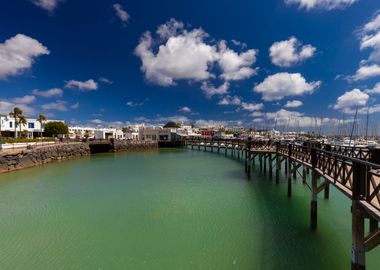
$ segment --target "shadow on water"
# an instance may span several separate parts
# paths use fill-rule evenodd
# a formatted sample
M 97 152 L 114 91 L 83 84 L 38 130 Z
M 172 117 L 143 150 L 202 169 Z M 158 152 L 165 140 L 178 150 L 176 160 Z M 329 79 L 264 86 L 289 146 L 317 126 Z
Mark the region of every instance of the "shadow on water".
M 310 190 L 304 185 L 299 177 L 293 183 L 293 198 L 287 198 L 287 176 L 281 170 L 280 179 L 280 184 L 276 185 L 274 181 L 275 176 L 273 172 L 273 179 L 269 179 L 268 175 L 259 172 L 258 159 L 252 171 L 252 182 L 248 187 L 253 211 L 260 217 L 260 231 L 252 230 L 253 234 L 252 239 L 256 240 L 259 247 L 254 249 L 259 254 L 251 254 L 255 258 L 252 262 L 255 269 L 350 269 L 350 257 L 351 225 L 348 202 L 344 200 L 344 205 L 335 206 L 343 208 L 345 213 L 334 216 L 340 209 L 330 212 L 331 204 L 337 203 L 332 199 L 325 201 L 322 195 L 319 195 L 318 229 L 315 233 L 310 230 L 309 225 Z M 226 171 L 226 176 L 234 181 L 238 179 L 247 180 L 241 177 L 244 172 L 244 158 L 231 157 L 229 153 L 227 157 L 242 165 L 241 170 Z M 338 191 L 332 188 L 331 195 L 341 197 Z M 225 158 L 224 152 L 217 156 Z M 341 219 L 345 219 L 342 228 Z

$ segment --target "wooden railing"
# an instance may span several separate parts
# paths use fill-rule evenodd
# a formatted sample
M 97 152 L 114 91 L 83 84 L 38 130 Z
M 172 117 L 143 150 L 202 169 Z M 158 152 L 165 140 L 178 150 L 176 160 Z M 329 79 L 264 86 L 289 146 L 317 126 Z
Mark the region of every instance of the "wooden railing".
M 198 139 L 196 140 L 186 140 L 187 145 L 202 145 L 202 147 L 227 147 L 231 149 L 237 149 L 255 152 L 268 152 L 277 153 L 316 170 L 319 174 L 327 179 L 351 199 L 356 195 L 361 199 L 380 212 L 380 165 L 369 162 L 374 155 L 375 149 L 349 147 L 337 146 L 323 145 L 319 148 L 314 148 L 307 146 L 270 141 L 247 140 L 229 139 Z M 376 149 L 378 154 L 380 151 Z

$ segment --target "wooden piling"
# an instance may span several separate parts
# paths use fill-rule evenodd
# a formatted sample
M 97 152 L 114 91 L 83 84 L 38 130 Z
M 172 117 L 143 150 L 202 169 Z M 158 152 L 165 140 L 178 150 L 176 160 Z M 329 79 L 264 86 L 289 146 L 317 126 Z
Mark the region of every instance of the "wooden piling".
M 287 163 L 288 167 L 287 165 L 288 173 L 287 177 L 288 183 L 288 197 L 290 198 L 292 195 L 292 188 L 291 171 L 291 146 L 289 143 L 288 148 L 288 161 Z
M 302 174 L 303 180 L 303 184 L 306 184 L 307 182 L 307 176 L 306 167 L 307 166 L 303 165 L 303 176 Z
M 284 162 L 285 160 L 285 173 L 287 176 L 288 172 L 288 158 L 285 158 Z
M 328 183 L 326 183 L 326 185 L 324 189 L 324 197 L 325 199 L 329 199 L 330 195 L 330 184 Z
M 267 154 L 264 153 L 263 156 L 264 169 L 264 173 L 266 176 L 267 172 Z
M 366 190 L 366 167 L 361 163 L 357 162 L 353 162 L 353 172 L 352 195 L 352 243 L 351 270 L 365 270 L 365 247 L 364 243 L 365 237 L 365 218 L 360 203 L 361 197 L 365 194 Z
M 279 175 L 281 168 L 281 158 L 279 152 L 279 142 L 277 142 L 276 145 L 276 173 L 275 172 L 276 176 L 275 175 L 276 179 L 276 184 L 279 184 Z
M 313 170 L 312 171 L 312 176 L 311 193 L 312 191 L 311 199 L 310 220 L 310 227 L 314 232 L 317 228 L 317 214 L 318 204 L 317 200 L 318 194 L 317 188 L 318 190 L 318 174 L 315 169 L 316 167 L 317 162 L 317 158 L 315 149 L 312 149 L 311 154 L 311 161 Z
M 271 180 L 273 176 L 273 166 L 272 159 L 272 155 L 270 152 L 269 157 L 269 176 Z

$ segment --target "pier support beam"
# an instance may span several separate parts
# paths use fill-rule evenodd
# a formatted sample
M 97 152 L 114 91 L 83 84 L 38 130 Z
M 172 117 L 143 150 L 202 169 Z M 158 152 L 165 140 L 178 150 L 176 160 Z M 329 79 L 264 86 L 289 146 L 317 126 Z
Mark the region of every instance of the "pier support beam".
M 279 180 L 280 176 L 279 175 L 281 168 L 281 163 L 280 156 L 277 152 L 276 155 L 276 177 L 275 175 L 276 179 L 276 184 L 279 184 Z
M 291 162 L 290 157 L 288 163 L 287 161 L 288 172 L 289 172 L 287 176 L 288 184 L 288 189 L 287 191 L 289 199 L 292 195 L 292 185 L 291 172 L 290 174 L 291 168 Z
M 366 168 L 364 164 L 357 162 L 353 162 L 352 167 L 353 171 L 352 190 L 352 209 L 351 207 L 352 215 L 352 244 L 351 267 L 352 270 L 365 270 L 365 254 L 366 250 L 365 243 L 365 217 L 364 212 L 360 204 L 361 197 L 366 193 Z
M 324 190 L 324 197 L 325 199 L 329 199 L 330 195 L 330 185 L 331 184 L 327 183 Z
M 267 172 L 267 161 L 268 157 L 267 159 L 267 154 L 263 154 L 264 169 L 264 173 L 266 176 Z
M 288 160 L 289 159 L 285 158 L 285 173 L 287 176 L 288 172 Z
M 315 231 L 317 228 L 317 214 L 318 204 L 317 200 L 318 194 L 317 190 L 318 188 L 318 175 L 316 171 L 314 169 L 312 172 L 312 183 L 311 187 L 312 191 L 311 203 L 310 218 L 310 226 L 313 231 Z
M 307 182 L 307 173 L 306 169 L 307 171 L 306 166 L 303 166 L 303 176 L 302 174 L 303 180 L 303 184 L 306 184 Z
M 365 251 L 364 240 L 365 236 L 364 227 L 365 223 L 363 214 L 360 206 L 359 201 L 355 200 L 352 205 L 352 247 L 351 266 L 351 270 L 365 270 Z
M 271 180 L 273 176 L 273 165 L 272 154 L 269 154 L 269 176 Z
M 248 167 L 247 171 L 248 175 L 248 180 L 251 180 L 251 153 L 249 150 L 248 155 Z
M 312 173 L 312 179 L 311 188 L 312 196 L 311 194 L 310 223 L 310 227 L 314 232 L 317 228 L 317 214 L 318 204 L 317 200 L 318 194 L 318 178 L 319 176 L 315 169 L 317 164 L 317 157 L 315 149 L 311 149 L 311 155 Z

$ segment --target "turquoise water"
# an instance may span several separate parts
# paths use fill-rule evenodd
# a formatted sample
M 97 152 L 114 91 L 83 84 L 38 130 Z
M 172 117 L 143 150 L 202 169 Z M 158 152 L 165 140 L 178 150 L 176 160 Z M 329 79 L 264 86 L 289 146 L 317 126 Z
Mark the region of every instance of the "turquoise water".
M 309 229 L 309 214 L 310 190 L 298 181 L 294 185 L 292 199 L 287 198 L 285 176 L 277 187 L 274 181 L 254 171 L 251 183 L 245 177 L 243 162 L 218 155 L 195 150 L 175 149 L 123 154 L 105 154 L 82 159 L 52 164 L 0 176 L 0 269 L 55 269 L 129 269 L 133 270 L 156 269 L 168 270 L 173 269 L 227 269 L 350 269 L 351 235 L 350 201 L 335 189 L 331 189 L 330 200 L 319 199 L 318 232 L 312 233 Z M 367 269 L 380 269 L 380 247 L 367 254 Z

